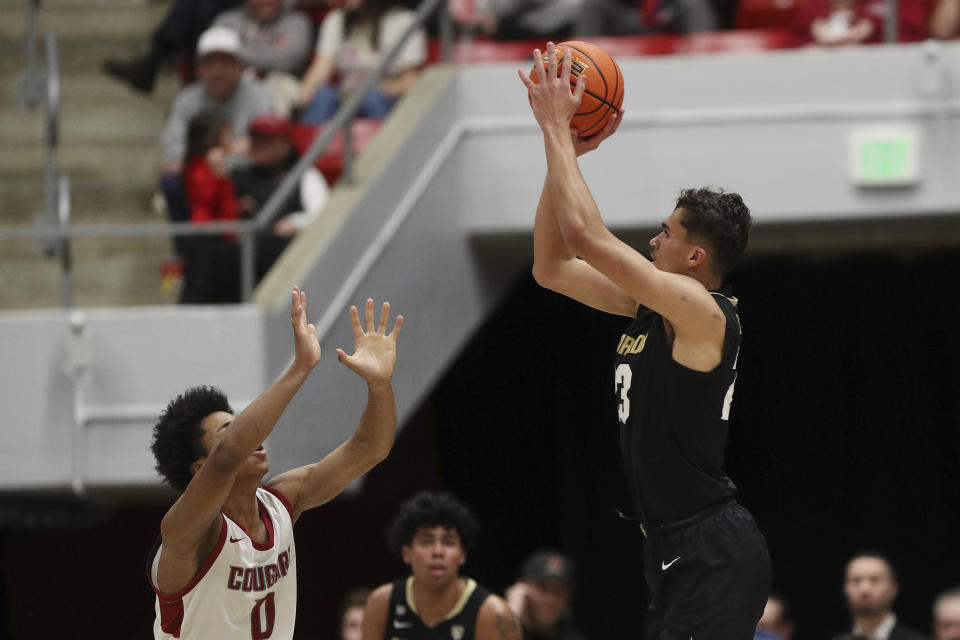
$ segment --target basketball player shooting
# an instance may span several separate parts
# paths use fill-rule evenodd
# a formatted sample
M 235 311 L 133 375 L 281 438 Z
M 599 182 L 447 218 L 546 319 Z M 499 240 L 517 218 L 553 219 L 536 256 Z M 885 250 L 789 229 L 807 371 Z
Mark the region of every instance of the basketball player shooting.
M 353 356 L 338 349 L 338 359 L 368 384 L 368 402 L 353 436 L 318 462 L 280 474 L 262 487 L 260 483 L 271 467 L 263 444 L 285 409 L 320 360 L 321 351 L 314 326 L 306 322 L 306 294 L 294 286 L 290 304 L 296 357 L 286 373 L 236 417 L 222 392 L 210 387 L 193 387 L 169 403 L 155 427 L 152 448 L 160 475 L 182 493 L 163 518 L 158 541 L 148 560 L 149 581 L 156 593 L 155 638 L 211 638 L 292 639 L 296 612 L 296 555 L 292 527 L 304 510 L 323 505 L 388 455 L 393 442 L 398 415 L 391 380 L 396 358 L 396 342 L 404 320 L 400 315 L 388 335 L 389 303 L 384 303 L 375 327 L 373 300 L 366 300 L 363 325 L 355 306 L 350 310 L 355 346 Z
M 618 128 L 622 110 L 596 136 L 582 140 L 569 127 L 584 90 L 589 69 L 570 85 L 571 55 L 566 50 L 557 76 L 557 52 L 548 42 L 546 68 L 540 50 L 533 52 L 538 84 L 520 72 L 545 143 L 547 176 L 535 217 L 533 275 L 541 285 L 596 309 L 633 318 L 615 349 L 615 387 L 622 456 L 631 495 L 643 534 L 645 575 L 650 595 L 644 623 L 648 640 L 745 640 L 751 638 L 764 607 L 771 579 L 766 543 L 749 512 L 735 501 L 736 487 L 723 470 L 723 457 L 741 337 L 735 299 L 719 293 L 723 280 L 746 248 L 751 218 L 739 194 L 707 189 L 685 189 L 657 235 L 650 240 L 651 260 L 614 236 L 605 225 L 578 167 L 577 156 L 594 149 Z

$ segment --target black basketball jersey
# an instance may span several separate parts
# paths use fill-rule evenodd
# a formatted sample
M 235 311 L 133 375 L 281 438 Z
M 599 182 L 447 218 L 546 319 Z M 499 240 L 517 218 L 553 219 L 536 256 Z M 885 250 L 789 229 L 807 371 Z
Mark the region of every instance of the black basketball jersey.
M 713 292 L 713 297 L 726 317 L 726 329 L 721 363 L 711 372 L 694 371 L 676 362 L 672 356 L 672 343 L 668 341 L 662 316 L 640 305 L 636 318 L 619 340 L 615 364 L 615 388 L 620 430 L 621 452 L 635 510 L 643 523 L 656 525 L 680 521 L 735 495 L 736 487 L 723 470 L 729 410 L 733 395 L 740 341 L 740 328 L 735 299 Z
M 442 622 L 432 628 L 426 626 L 419 616 L 415 606 L 412 591 L 414 578 L 411 576 L 393 583 L 384 635 L 384 640 L 473 640 L 475 636 L 476 619 L 482 604 L 491 593 L 470 578 L 466 578 L 466 585 L 460 599 Z

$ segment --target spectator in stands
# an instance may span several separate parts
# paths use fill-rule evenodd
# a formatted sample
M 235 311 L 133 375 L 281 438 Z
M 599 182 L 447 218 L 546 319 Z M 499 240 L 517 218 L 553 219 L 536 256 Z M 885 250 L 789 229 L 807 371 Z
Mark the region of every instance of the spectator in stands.
M 757 626 L 755 640 L 791 640 L 794 632 L 794 624 L 791 613 L 784 599 L 778 595 L 771 593 L 768 598 L 763 614 Z
M 340 640 L 362 640 L 362 624 L 365 605 L 370 593 L 370 589 L 358 589 L 348 593 L 340 604 L 338 619 L 340 623 Z
M 378 63 L 386 51 L 395 44 L 415 19 L 414 13 L 408 9 L 396 6 L 389 0 L 345 0 L 343 7 L 330 11 L 321 25 L 315 57 L 303 80 L 299 102 L 303 110 L 301 118 L 306 123 L 319 124 L 330 119 L 338 109 L 343 98 L 357 89 L 367 75 Z M 357 115 L 362 118 L 384 118 L 399 98 L 411 88 L 418 78 L 420 67 L 426 62 L 426 33 L 418 27 L 394 58 L 380 84 L 365 96 Z M 339 86 L 331 85 L 335 74 L 339 79 Z
M 284 0 L 246 0 L 245 6 L 220 13 L 213 24 L 229 28 L 239 33 L 241 44 L 241 59 L 260 76 L 275 99 L 275 109 L 281 113 L 289 113 L 299 94 L 300 84 L 299 78 L 306 69 L 312 52 L 313 26 L 305 14 L 285 10 Z
M 174 0 L 173 4 L 158 27 L 152 33 L 148 51 L 140 57 L 124 61 L 113 58 L 106 59 L 103 64 L 104 72 L 128 84 L 137 91 L 148 94 L 152 93 L 158 72 L 164 62 L 178 53 L 193 51 L 200 35 L 211 23 L 220 12 L 240 4 L 244 0 Z
M 960 587 L 956 587 L 943 592 L 935 598 L 933 609 L 933 620 L 934 640 L 960 640 Z
M 884 41 L 884 26 L 888 5 L 886 0 L 809 0 L 802 4 L 792 27 L 791 45 L 796 46 L 814 45 L 823 46 L 837 46 L 880 43 Z M 897 4 L 898 18 L 898 42 L 922 41 L 930 36 L 929 26 L 934 0 L 899 0 Z
M 580 37 L 586 37 L 600 35 L 611 35 L 615 36 L 643 34 L 652 30 L 641 21 L 640 1 L 634 0 L 582 0 L 582 6 L 575 25 L 575 33 Z
M 251 217 L 259 211 L 297 162 L 298 156 L 291 141 L 292 125 L 289 120 L 273 114 L 264 114 L 254 119 L 249 126 L 250 142 L 250 165 L 233 171 L 232 176 L 237 198 L 241 204 L 241 210 Z M 292 237 L 314 219 L 324 207 L 329 196 L 329 188 L 322 174 L 315 167 L 309 167 L 302 176 L 299 185 L 285 201 L 263 232 L 258 233 L 256 247 L 256 276 L 258 280 L 264 275 L 286 247 Z
M 574 587 L 574 567 L 569 558 L 555 551 L 541 550 L 531 554 L 523 562 L 518 581 L 507 589 L 505 596 L 507 603 L 520 620 L 525 640 L 555 639 L 560 640 L 585 640 L 584 636 L 571 627 L 569 605 Z
M 897 596 L 899 587 L 894 567 L 887 557 L 877 551 L 865 551 L 855 554 L 847 564 L 844 585 L 844 592 L 852 618 L 852 631 L 853 637 L 869 640 L 927 640 L 925 636 L 901 623 L 892 611 L 892 604 Z
M 232 142 L 231 122 L 226 116 L 215 111 L 205 111 L 193 117 L 188 124 L 187 145 L 184 161 L 183 177 L 191 222 L 198 224 L 223 221 L 238 220 L 241 208 L 236 199 L 233 184 L 226 172 L 226 162 Z M 239 302 L 239 251 L 234 234 L 187 236 L 181 240 L 184 251 L 185 271 L 181 302 L 188 303 Z
M 162 137 L 162 151 L 163 163 L 161 185 L 167 204 L 169 218 L 174 221 L 186 221 L 190 215 L 186 202 L 181 175 L 185 153 L 187 125 L 194 116 L 208 109 L 218 109 L 229 118 L 236 134 L 224 165 L 229 169 L 245 162 L 249 146 L 246 134 L 249 123 L 259 114 L 269 112 L 272 106 L 270 94 L 256 81 L 243 76 L 243 66 L 239 58 L 240 42 L 237 32 L 224 27 L 212 27 L 201 35 L 197 48 L 199 81 L 183 89 L 174 101 L 172 112 Z M 180 249 L 178 240 L 174 246 L 179 254 Z
M 937 0 L 935 7 L 932 14 L 929 28 L 931 34 L 934 38 L 945 39 L 949 39 L 957 37 L 960 33 L 960 0 Z

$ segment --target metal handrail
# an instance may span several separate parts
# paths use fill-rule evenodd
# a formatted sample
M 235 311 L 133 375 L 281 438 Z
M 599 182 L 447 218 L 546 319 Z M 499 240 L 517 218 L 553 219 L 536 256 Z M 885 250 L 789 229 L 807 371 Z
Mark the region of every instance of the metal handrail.
M 59 133 L 60 87 L 57 38 L 54 32 L 48 31 L 45 35 L 46 86 L 44 99 L 45 113 L 44 187 L 45 215 L 44 222 L 47 226 L 60 224 L 59 213 L 59 187 L 57 156 L 60 137 Z M 51 255 L 55 253 L 56 247 L 48 246 L 45 251 Z

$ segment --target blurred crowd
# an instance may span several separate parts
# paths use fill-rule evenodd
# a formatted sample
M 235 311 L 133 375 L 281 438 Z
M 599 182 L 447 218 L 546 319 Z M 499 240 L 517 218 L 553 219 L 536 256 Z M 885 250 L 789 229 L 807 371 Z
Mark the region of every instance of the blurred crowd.
M 903 621 L 894 613 L 894 604 L 899 592 L 899 583 L 896 570 L 891 560 L 881 552 L 866 550 L 854 554 L 846 565 L 842 587 L 850 617 L 849 627 L 832 636 L 831 640 L 930 640 L 931 636 L 917 629 L 927 626 L 927 621 Z M 783 596 L 771 593 L 757 629 L 755 640 L 791 640 L 802 621 L 795 620 L 789 605 Z M 932 602 L 930 626 L 933 640 L 960 640 L 960 587 L 954 587 L 941 592 Z
M 104 72 L 142 93 L 151 93 L 161 69 L 174 62 L 185 84 L 173 102 L 163 136 L 160 187 L 170 221 L 199 223 L 253 219 L 294 165 L 314 130 L 328 122 L 346 99 L 355 94 L 386 52 L 411 29 L 411 34 L 390 61 L 383 76 L 361 97 L 355 117 L 368 121 L 381 121 L 412 87 L 429 59 L 429 30 L 436 30 L 435 20 L 417 27 L 413 1 L 385 0 L 172 0 L 166 15 L 153 32 L 143 54 L 130 60 L 105 59 Z M 766 3 L 790 19 L 790 41 L 793 46 L 837 46 L 884 42 L 887 0 L 447 0 L 461 37 L 536 41 L 662 33 L 680 34 L 738 28 L 746 6 Z M 180 236 L 173 241 L 183 276 L 179 297 L 184 304 L 240 301 L 240 238 L 235 234 Z M 258 218 L 262 231 L 256 235 L 255 281 L 262 277 L 293 237 L 324 210 L 333 176 L 314 171 L 304 174 L 297 188 L 266 221 Z M 903 42 L 954 37 L 960 27 L 960 0 L 897 0 L 897 39 Z
M 160 187 L 169 220 L 202 224 L 257 218 L 261 230 L 256 234 L 254 279 L 258 282 L 296 234 L 316 218 L 324 208 L 329 194 L 329 179 L 314 169 L 302 174 L 297 188 L 265 220 L 258 214 L 299 159 L 298 141 L 311 138 L 297 133 L 326 124 L 390 49 L 415 22 L 413 11 L 390 0 L 348 0 L 333 6 L 324 1 L 250 0 L 174 0 L 150 39 L 145 54 L 131 60 L 105 59 L 103 71 L 138 91 L 151 94 L 158 75 L 167 63 L 178 62 L 185 85 L 175 98 L 163 135 Z M 179 298 L 182 303 L 225 303 L 241 301 L 241 237 L 234 233 L 206 234 L 175 237 L 174 249 L 182 266 Z M 383 120 L 401 96 L 413 86 L 426 59 L 426 31 L 416 27 L 376 85 L 363 96 L 356 118 Z

